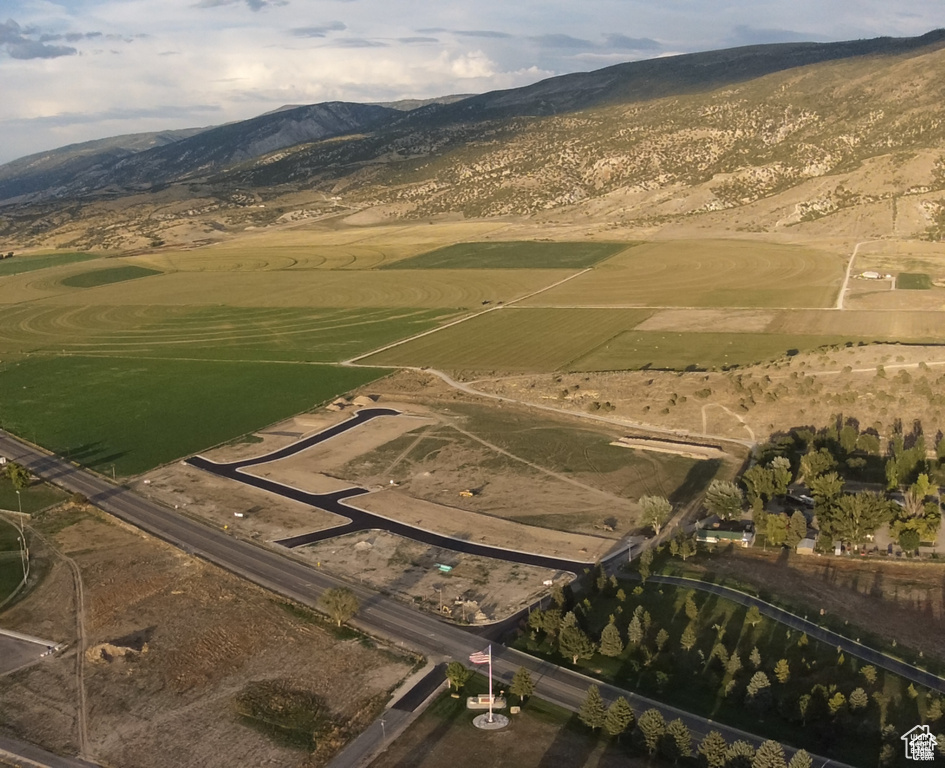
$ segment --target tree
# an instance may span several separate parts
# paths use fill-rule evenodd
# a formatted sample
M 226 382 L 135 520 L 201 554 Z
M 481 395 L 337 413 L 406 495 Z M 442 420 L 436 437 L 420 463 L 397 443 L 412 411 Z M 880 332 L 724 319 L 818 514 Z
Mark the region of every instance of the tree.
M 690 623 L 683 631 L 680 642 L 682 647 L 688 652 L 693 648 L 697 641 L 697 636 L 692 624 Z
M 726 670 L 728 674 L 733 676 L 742 668 L 742 663 L 738 653 L 733 651 L 725 665 Z
M 766 467 L 756 464 L 744 472 L 741 478 L 742 483 L 745 487 L 748 502 L 754 507 L 760 508 L 774 496 L 774 474 L 772 470 Z
M 761 671 L 756 671 L 750 680 L 747 687 L 747 694 L 750 700 L 754 700 L 757 698 L 770 687 L 770 681 L 765 673 Z
M 787 768 L 812 768 L 812 759 L 809 753 L 802 749 L 796 752 L 789 762 Z
M 642 582 L 645 583 L 650 574 L 650 570 L 654 556 L 652 549 L 647 548 L 643 551 L 638 559 L 638 571 Z
M 581 628 L 576 625 L 569 624 L 561 628 L 559 635 L 559 650 L 563 656 L 572 658 L 572 664 L 576 664 L 579 658 L 590 658 L 596 652 L 596 647 Z
M 662 752 L 676 764 L 680 759 L 689 758 L 692 754 L 692 733 L 681 719 L 675 719 L 668 724 L 664 735 L 661 741 Z
M 534 693 L 535 688 L 535 684 L 530 675 L 529 671 L 524 667 L 520 667 L 514 675 L 509 688 L 510 693 L 519 697 L 522 702 Z
M 453 661 L 448 664 L 446 671 L 446 676 L 451 686 L 458 692 L 468 681 L 471 677 L 473 673 L 468 669 L 459 661 Z
M 828 509 L 832 506 L 842 493 L 844 482 L 836 472 L 829 472 L 825 474 L 813 477 L 808 480 L 808 486 L 815 501 L 815 507 L 820 515 L 821 509 Z
M 789 520 L 787 528 L 788 528 L 785 543 L 788 547 L 794 547 L 806 537 L 808 528 L 807 520 L 803 512 L 798 510 L 793 513 Z
M 745 621 L 753 627 L 762 621 L 762 616 L 759 609 L 756 605 L 751 605 L 747 611 Z
M 658 652 L 661 652 L 669 639 L 669 633 L 665 629 L 661 628 L 657 633 L 655 638 L 655 642 L 656 646 Z
M 868 684 L 872 685 L 876 683 L 877 677 L 877 673 L 875 667 L 871 665 L 866 665 L 860 669 L 860 673 L 861 673 Z
M 689 590 L 686 595 L 684 609 L 687 617 L 690 621 L 694 621 L 698 617 L 699 611 L 697 604 L 696 604 L 693 591 Z
M 809 487 L 812 480 L 827 473 L 837 466 L 837 461 L 829 450 L 825 448 L 821 448 L 815 452 L 809 452 L 801 458 L 800 467 L 800 474 L 807 482 Z
M 846 697 L 838 690 L 828 701 L 828 707 L 831 714 L 836 715 L 843 709 L 846 704 Z
M 325 591 L 321 597 L 321 603 L 325 611 L 338 626 L 352 618 L 359 608 L 359 601 L 352 591 L 346 588 L 333 588 Z
M 774 673 L 779 683 L 786 684 L 790 678 L 790 669 L 788 661 L 782 658 L 775 664 Z
M 761 744 L 756 752 L 751 764 L 752 768 L 786 768 L 784 753 L 783 748 L 779 742 L 768 740 Z
M 697 751 L 700 759 L 700 765 L 706 768 L 725 768 L 727 743 L 723 736 L 717 731 L 710 731 L 705 737 L 700 744 Z
M 22 490 L 28 487 L 30 483 L 31 475 L 29 471 L 21 465 L 15 462 L 7 462 L 5 466 L 5 471 L 11 483 L 16 490 Z
M 725 762 L 726 768 L 752 768 L 752 761 L 755 755 L 755 748 L 749 743 L 742 740 L 736 740 L 727 749 L 725 755 Z
M 756 645 L 752 650 L 750 654 L 749 659 L 752 665 L 756 670 L 760 667 L 762 662 L 761 655 L 759 650 Z
M 665 497 L 659 496 L 644 496 L 639 499 L 639 504 L 642 511 L 642 515 L 641 519 L 644 525 L 648 525 L 653 528 L 655 535 L 659 535 L 660 531 L 672 515 L 672 505 Z
M 793 478 L 790 462 L 788 458 L 781 456 L 776 456 L 769 464 L 772 474 L 773 487 L 775 496 L 785 496 L 789 486 Z
M 786 545 L 788 536 L 789 519 L 786 514 L 772 514 L 765 517 L 764 530 L 766 543 L 776 547 Z
M 820 525 L 833 537 L 858 547 L 879 528 L 892 518 L 890 503 L 878 493 L 866 492 L 842 495 L 823 517 Z
M 603 726 L 606 714 L 606 710 L 598 686 L 592 684 L 588 689 L 585 699 L 578 713 L 578 716 L 582 723 L 588 727 L 595 730 Z
M 628 626 L 628 641 L 633 646 L 637 646 L 642 642 L 644 634 L 642 624 L 638 615 L 635 612 Z
M 611 657 L 616 657 L 622 655 L 624 648 L 624 644 L 619 630 L 614 623 L 609 623 L 604 628 L 601 634 L 600 645 L 600 650 L 601 654 Z
M 684 562 L 697 552 L 696 540 L 694 535 L 687 536 L 683 531 L 680 531 L 670 544 L 670 552 L 672 556 L 681 558 Z
M 724 520 L 740 518 L 743 510 L 744 498 L 741 489 L 733 483 L 725 481 L 713 480 L 710 484 L 705 495 L 705 506 L 712 513 Z
M 920 546 L 920 536 L 917 530 L 904 528 L 900 532 L 898 539 L 898 541 L 902 549 L 906 552 L 914 552 Z
M 644 712 L 637 721 L 637 729 L 640 733 L 644 741 L 647 750 L 652 756 L 656 753 L 660 740 L 666 731 L 666 725 L 662 714 L 659 710 L 653 709 L 649 709 Z
M 557 608 L 550 608 L 543 612 L 542 621 L 542 627 L 546 635 L 551 638 L 556 637 L 563 620 L 561 611 Z
M 603 725 L 604 730 L 609 736 L 614 737 L 624 733 L 633 722 L 634 716 L 632 709 L 624 697 L 620 696 L 608 707 L 604 718 Z
M 868 697 L 865 691 L 862 687 L 857 687 L 850 693 L 849 700 L 850 709 L 854 711 L 865 708 L 868 704 Z

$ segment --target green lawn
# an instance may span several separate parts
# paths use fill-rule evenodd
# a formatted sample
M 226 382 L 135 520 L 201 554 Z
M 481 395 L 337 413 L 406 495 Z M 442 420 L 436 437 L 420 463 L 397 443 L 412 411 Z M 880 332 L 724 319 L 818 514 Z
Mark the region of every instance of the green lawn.
M 100 254 L 75 252 L 67 253 L 54 253 L 31 256 L 18 256 L 0 261 L 0 277 L 34 271 L 42 269 L 100 258 Z
M 630 243 L 516 241 L 512 242 L 474 242 L 451 245 L 381 266 L 380 269 L 575 269 L 589 267 L 630 247 Z
M 36 481 L 27 488 L 20 491 L 19 499 L 8 477 L 0 471 L 0 508 L 12 511 L 20 511 L 20 506 L 25 514 L 32 514 L 64 500 L 66 494 L 55 487 Z
M 933 284 L 929 275 L 924 273 L 901 273 L 897 275 L 896 284 L 896 289 L 915 290 L 928 290 L 932 288 Z
M 15 526 L 0 516 L 0 604 L 20 585 L 23 573 L 20 552 L 20 545 L 18 541 L 19 532 Z
M 133 475 L 236 437 L 312 407 L 383 375 L 384 370 L 297 364 L 76 357 L 26 359 L 0 367 L 0 426 L 99 471 Z
M 125 265 L 105 269 L 93 270 L 72 275 L 61 280 L 61 285 L 69 287 L 82 288 L 90 288 L 142 278 L 163 273 L 158 270 L 150 269 L 133 265 Z

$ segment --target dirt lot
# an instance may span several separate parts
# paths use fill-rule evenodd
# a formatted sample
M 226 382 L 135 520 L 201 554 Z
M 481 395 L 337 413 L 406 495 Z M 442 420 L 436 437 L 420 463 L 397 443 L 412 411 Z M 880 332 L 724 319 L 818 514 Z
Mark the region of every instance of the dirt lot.
M 413 661 L 348 640 L 339 640 L 308 612 L 290 610 L 279 598 L 106 518 L 96 511 L 52 513 L 43 524 L 50 530 L 66 525 L 50 539 L 77 564 L 82 576 L 86 654 L 83 661 L 91 755 L 108 765 L 164 768 L 183 765 L 229 766 L 271 764 L 309 766 L 323 765 L 349 730 L 355 734 L 368 722 L 394 686 L 408 673 Z M 72 647 L 64 654 L 0 681 L 0 729 L 54 750 L 75 753 L 77 746 L 77 716 L 74 593 L 68 567 L 60 559 L 30 597 L 4 614 L 4 625 L 26 632 L 72 641 Z M 320 698 L 334 723 L 313 753 L 279 743 L 240 719 L 235 710 L 236 698 L 251 682 L 279 681 Z
M 797 606 L 809 606 L 811 617 L 822 608 L 831 614 L 923 653 L 945 658 L 945 564 L 863 561 L 849 558 L 799 556 L 790 554 L 737 549 L 701 563 L 700 568 L 748 582 L 779 596 Z

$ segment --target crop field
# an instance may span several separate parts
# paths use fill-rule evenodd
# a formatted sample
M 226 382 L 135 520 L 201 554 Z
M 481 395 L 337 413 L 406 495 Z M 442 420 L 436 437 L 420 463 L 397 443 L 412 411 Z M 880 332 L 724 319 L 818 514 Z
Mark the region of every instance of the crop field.
M 323 362 L 338 361 L 428 329 L 450 315 L 441 310 L 339 309 L 333 310 L 263 307 L 258 308 L 131 306 L 63 306 L 51 304 L 29 303 L 0 309 L 0 355 L 33 352 L 128 356 Z
M 743 307 L 824 307 L 832 305 L 842 281 L 845 264 L 841 256 L 807 247 L 740 241 L 709 240 L 646 243 L 628 250 L 584 275 L 526 301 L 527 306 L 644 306 Z
M 927 312 L 904 309 L 896 311 L 845 310 L 841 312 L 825 310 L 799 310 L 779 312 L 768 328 L 768 332 L 775 333 L 846 336 L 850 340 L 942 343 L 945 338 L 945 312 Z
M 230 439 L 303 410 L 381 376 L 382 370 L 315 365 L 81 357 L 32 358 L 0 366 L 0 426 L 92 468 L 129 476 Z
M 61 281 L 62 285 L 74 288 L 90 288 L 138 279 L 154 275 L 161 274 L 160 271 L 134 265 L 125 265 L 116 267 L 88 271 L 68 276 Z
M 628 331 L 618 335 L 584 356 L 574 361 L 570 367 L 573 371 L 600 371 L 648 368 L 678 370 L 687 368 L 706 369 L 737 365 L 746 365 L 780 357 L 791 351 L 806 351 L 828 345 L 842 344 L 851 339 L 840 336 L 763 333 L 662 332 L 640 331 Z
M 896 288 L 907 290 L 928 290 L 933 288 L 933 284 L 929 275 L 925 273 L 909 273 L 903 272 L 898 275 L 896 281 Z
M 628 243 L 518 241 L 514 242 L 474 242 L 451 245 L 388 264 L 382 265 L 382 269 L 578 269 L 589 267 L 630 247 Z
M 550 371 L 569 367 L 571 362 L 619 333 L 634 327 L 650 314 L 645 310 L 514 308 L 503 308 L 485 313 L 468 321 L 390 349 L 369 358 L 363 362 L 380 365 L 413 365 L 465 370 Z
M 98 254 L 77 252 L 71 253 L 54 253 L 31 256 L 18 256 L 0 261 L 0 277 L 28 272 L 86 261 L 99 258 Z

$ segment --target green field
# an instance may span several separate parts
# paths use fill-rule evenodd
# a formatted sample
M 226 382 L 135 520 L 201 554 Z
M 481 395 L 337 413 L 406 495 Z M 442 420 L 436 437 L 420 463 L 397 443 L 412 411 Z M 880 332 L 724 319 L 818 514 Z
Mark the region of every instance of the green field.
M 21 511 L 27 514 L 33 514 L 65 499 L 66 494 L 60 490 L 44 483 L 34 481 L 32 485 L 20 491 L 19 498 L 9 479 L 5 473 L 0 472 L 0 510 Z
M 474 242 L 451 245 L 394 262 L 383 264 L 380 269 L 576 269 L 589 267 L 628 248 L 630 243 L 516 241 L 512 242 Z
M 69 306 L 29 303 L 0 309 L 0 355 L 34 352 L 184 358 L 328 362 L 341 360 L 428 329 L 453 314 L 445 310 L 377 309 L 351 310 L 262 307 L 240 308 L 215 306 L 193 307 L 133 306 Z
M 16 527 L 6 519 L 0 517 L 0 604 L 20 585 L 23 574 L 23 569 L 20 551 L 20 545 L 18 541 L 19 533 Z
M 915 290 L 928 290 L 933 288 L 933 284 L 929 275 L 924 273 L 901 273 L 897 275 L 896 284 L 896 289 Z
M 0 426 L 98 471 L 133 475 L 283 419 L 383 375 L 382 370 L 311 365 L 77 357 L 31 358 L 0 366 Z
M 18 256 L 0 261 L 0 277 L 18 274 L 100 258 L 99 254 L 72 252 L 70 253 L 54 253 L 31 256 Z
M 634 327 L 650 315 L 647 310 L 504 308 L 488 312 L 468 321 L 379 353 L 364 361 L 371 364 L 428 366 L 457 370 L 549 371 L 569 368 L 572 362 L 619 333 Z
M 806 247 L 749 241 L 701 240 L 645 243 L 630 249 L 600 265 L 590 272 L 530 299 L 525 303 L 535 306 L 553 306 L 737 307 L 832 307 L 843 278 L 844 261 L 836 255 Z
M 116 267 L 88 271 L 68 276 L 60 281 L 63 286 L 78 288 L 91 288 L 138 279 L 162 273 L 160 271 L 134 265 L 125 265 Z
M 690 367 L 705 369 L 747 365 L 825 346 L 842 344 L 852 339 L 845 337 L 789 334 L 716 333 L 628 331 L 617 336 L 572 363 L 571 369 L 578 371 L 603 371 L 647 368 L 680 370 Z

